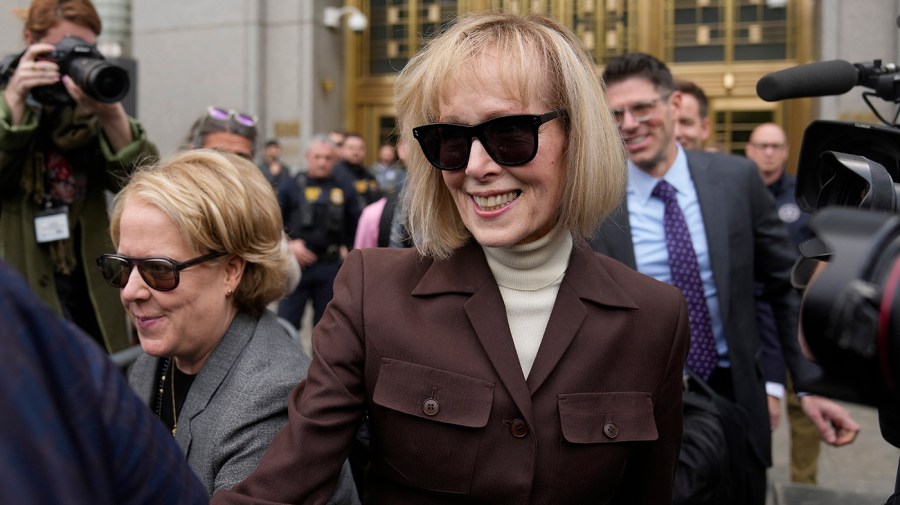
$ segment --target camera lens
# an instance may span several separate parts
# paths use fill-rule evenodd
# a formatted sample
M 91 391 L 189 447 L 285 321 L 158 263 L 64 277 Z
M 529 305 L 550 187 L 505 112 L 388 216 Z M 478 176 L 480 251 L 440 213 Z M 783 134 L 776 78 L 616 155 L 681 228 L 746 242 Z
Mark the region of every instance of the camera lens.
M 118 102 L 127 94 L 130 88 L 130 79 L 127 72 L 122 68 L 103 60 L 84 58 L 78 58 L 73 60 L 67 72 L 75 83 L 85 91 L 88 95 L 97 100 L 108 103 Z
M 119 67 L 109 65 L 95 70 L 90 80 L 92 88 L 95 92 L 96 97 L 100 100 L 112 103 L 120 100 L 127 94 L 130 82 L 127 72 Z

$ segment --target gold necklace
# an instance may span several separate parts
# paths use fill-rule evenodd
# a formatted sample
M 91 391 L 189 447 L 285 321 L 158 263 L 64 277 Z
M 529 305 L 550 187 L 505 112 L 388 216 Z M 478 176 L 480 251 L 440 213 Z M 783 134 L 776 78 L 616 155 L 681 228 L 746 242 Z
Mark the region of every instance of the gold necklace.
M 174 437 L 177 430 L 177 416 L 175 396 L 175 377 L 176 373 L 175 368 L 174 358 L 172 358 L 172 362 L 171 379 L 171 399 L 172 403 L 173 423 L 172 433 Z

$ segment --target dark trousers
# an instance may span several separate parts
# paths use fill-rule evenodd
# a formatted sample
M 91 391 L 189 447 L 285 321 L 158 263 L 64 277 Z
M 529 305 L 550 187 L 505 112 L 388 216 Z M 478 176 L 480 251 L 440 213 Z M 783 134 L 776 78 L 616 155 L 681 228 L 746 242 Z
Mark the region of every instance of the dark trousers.
M 767 480 L 766 467 L 758 458 L 753 455 L 753 448 L 749 447 L 749 441 L 747 451 L 746 471 L 748 490 L 748 494 L 746 503 L 752 505 L 764 505 L 766 500 Z M 708 381 L 709 386 L 718 394 L 734 402 L 735 398 L 732 375 L 730 369 L 720 367 L 715 369 Z
M 320 320 L 327 305 L 333 297 L 333 283 L 341 264 L 341 261 L 325 262 L 320 261 L 302 270 L 301 280 L 296 290 L 280 302 L 278 306 L 278 316 L 284 318 L 299 329 L 301 325 L 307 302 L 311 299 L 313 304 L 314 314 L 314 325 Z

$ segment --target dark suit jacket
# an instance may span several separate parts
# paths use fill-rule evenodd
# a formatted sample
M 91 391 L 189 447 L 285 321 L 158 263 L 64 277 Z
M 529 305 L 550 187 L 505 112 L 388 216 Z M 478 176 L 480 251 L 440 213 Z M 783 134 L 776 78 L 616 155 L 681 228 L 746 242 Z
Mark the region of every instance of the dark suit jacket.
M 764 288 L 761 298 L 770 303 L 774 313 L 785 361 L 799 384 L 818 375 L 818 369 L 802 356 L 797 337 L 797 296 L 790 284 L 790 273 L 794 256 L 786 228 L 777 215 L 772 196 L 764 185 L 753 162 L 745 158 L 717 153 L 687 151 L 688 165 L 700 202 L 728 349 L 736 402 L 748 412 L 750 424 L 750 443 L 755 453 L 766 466 L 771 466 L 771 436 L 765 388 L 759 361 L 760 346 L 754 304 L 754 280 L 761 282 Z M 630 231 L 627 204 L 623 204 L 604 223 L 591 243 L 594 249 L 618 259 L 634 268 L 636 264 Z
M 681 436 L 681 376 L 689 331 L 684 300 L 676 290 L 591 251 L 584 239 L 577 241 L 530 376 L 524 377 L 510 333 L 504 303 L 480 246 L 472 242 L 442 262 L 423 258 L 413 249 L 369 249 L 352 251 L 335 281 L 334 299 L 313 334 L 314 356 L 307 380 L 292 393 L 289 425 L 278 434 L 255 472 L 230 492 L 215 496 L 215 503 L 318 503 L 331 492 L 335 475 L 366 409 L 370 420 L 372 459 L 367 475 L 368 503 L 454 504 L 459 503 L 523 504 L 574 503 L 655 504 L 670 503 L 672 482 Z

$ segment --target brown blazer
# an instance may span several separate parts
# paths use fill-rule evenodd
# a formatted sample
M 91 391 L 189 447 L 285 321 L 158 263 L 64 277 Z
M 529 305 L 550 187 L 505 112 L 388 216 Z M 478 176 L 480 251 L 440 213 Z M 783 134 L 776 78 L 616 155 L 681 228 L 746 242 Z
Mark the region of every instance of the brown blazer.
M 433 262 L 410 250 L 369 249 L 351 252 L 335 281 L 334 298 L 313 334 L 313 360 L 307 379 L 296 387 L 289 402 L 289 425 L 278 434 L 255 472 L 232 491 L 217 495 L 213 503 L 324 503 L 332 495 L 341 463 L 347 458 L 356 429 L 367 411 L 370 423 L 372 459 L 367 474 L 366 503 L 617 504 L 670 504 L 671 486 L 682 434 L 681 379 L 690 330 L 681 292 L 594 252 L 578 239 L 529 378 L 523 376 L 507 323 L 502 297 L 479 245 L 471 242 L 445 261 Z

